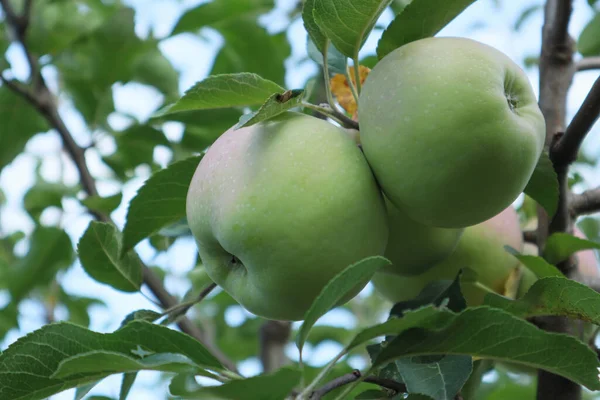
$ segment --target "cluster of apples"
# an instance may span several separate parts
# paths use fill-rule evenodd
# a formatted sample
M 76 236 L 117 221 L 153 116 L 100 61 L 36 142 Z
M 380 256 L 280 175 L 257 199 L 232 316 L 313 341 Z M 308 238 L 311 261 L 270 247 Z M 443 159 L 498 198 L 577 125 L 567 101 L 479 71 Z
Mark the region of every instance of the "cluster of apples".
M 459 269 L 467 267 L 477 271 L 478 281 L 463 289 L 469 304 L 481 303 L 483 286 L 500 293 L 518 261 L 503 249 L 505 244 L 522 251 L 523 244 L 517 215 L 511 204 L 527 185 L 544 146 L 545 124 L 531 86 L 524 72 L 504 54 L 486 45 L 464 38 L 429 38 L 407 44 L 384 57 L 366 79 L 359 97 L 360 148 L 347 131 L 326 121 L 292 111 L 250 127 L 228 130 L 210 147 L 197 168 L 187 195 L 187 217 L 208 276 L 251 312 L 270 319 L 300 320 L 327 282 L 347 266 L 369 256 L 385 255 L 393 264 L 371 278 L 376 288 L 392 301 L 411 299 L 432 280 L 453 279 Z M 357 283 L 342 303 L 354 297 L 367 283 L 368 279 Z

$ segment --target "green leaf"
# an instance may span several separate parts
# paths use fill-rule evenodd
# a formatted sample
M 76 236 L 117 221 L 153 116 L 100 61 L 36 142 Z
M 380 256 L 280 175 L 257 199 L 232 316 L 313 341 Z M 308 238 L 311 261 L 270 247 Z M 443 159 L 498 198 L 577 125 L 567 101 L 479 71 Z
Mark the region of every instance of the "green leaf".
M 522 28 L 526 21 L 530 18 L 536 13 L 543 10 L 543 6 L 539 4 L 535 4 L 524 8 L 519 17 L 515 23 L 513 29 L 517 32 Z
M 210 76 L 204 80 L 197 83 L 185 93 L 183 97 L 175 103 L 157 112 L 153 117 L 160 118 L 172 113 L 186 111 L 262 105 L 273 93 L 279 93 L 285 90 L 276 83 L 265 79 L 255 74 L 245 73 L 227 74 Z
M 447 355 L 440 359 L 433 359 L 429 356 L 421 356 L 398 359 L 396 363 L 409 393 L 420 394 L 426 395 L 435 400 L 454 400 L 456 395 L 460 390 L 468 379 L 472 370 L 472 358 L 469 356 L 455 355 Z
M 302 18 L 304 25 L 309 37 L 308 44 L 312 43 L 317 52 L 322 54 L 329 45 L 329 40 L 322 31 L 315 20 L 314 11 L 316 0 L 305 0 L 302 11 Z M 309 48 L 309 56 L 310 54 L 310 46 Z
M 524 266 L 530 270 L 539 278 L 552 277 L 564 277 L 564 276 L 557 267 L 549 263 L 543 258 L 538 256 L 530 255 L 525 255 L 521 254 L 514 249 L 509 247 L 510 246 L 505 246 L 505 249 L 521 262 Z
M 381 14 L 391 2 L 391 0 L 315 0 L 313 14 L 316 22 L 323 32 L 340 52 L 350 58 L 357 58 L 358 53 L 374 26 L 377 20 Z
M 21 97 L 15 94 L 3 84 L 0 88 L 0 130 L 0 171 L 7 165 L 12 162 L 14 158 L 22 152 L 28 140 L 37 133 L 45 131 L 49 129 L 47 124 L 43 117 Z
M 577 44 L 577 50 L 584 56 L 593 56 L 600 55 L 600 13 L 597 13 L 587 25 L 585 26 L 580 35 Z
M 121 324 L 121 327 L 131 322 L 139 320 L 150 322 L 154 322 L 163 316 L 162 314 L 155 311 L 142 309 L 138 310 L 132 312 L 125 317 Z
M 419 355 L 462 355 L 513 362 L 539 369 L 543 369 L 555 374 L 563 376 L 592 390 L 600 390 L 600 382 L 597 369 L 600 363 L 595 353 L 585 344 L 570 336 L 543 331 L 526 321 L 501 310 L 484 306 L 469 308 L 457 314 L 444 310 L 438 310 L 435 316 L 421 329 L 417 326 L 402 332 L 384 347 L 373 363 L 374 368 L 401 358 Z
M 170 35 L 174 35 L 185 32 L 194 32 L 204 27 L 208 26 L 217 27 L 224 23 L 241 18 L 250 17 L 254 17 L 267 12 L 274 7 L 274 0 L 228 0 L 226 1 L 214 1 L 202 4 L 186 11 L 177 22 Z
M 140 55 L 134 62 L 132 66 L 133 70 L 133 74 L 132 79 L 141 83 L 153 86 L 166 96 L 166 101 L 175 101 L 179 96 L 179 73 L 171 63 L 158 48 L 148 50 Z
M 330 74 L 338 73 L 341 74 L 347 74 L 347 57 L 342 54 L 328 41 L 329 45 L 327 47 L 327 64 Z M 307 40 L 307 52 L 310 58 L 314 61 L 322 67 L 324 63 L 324 57 L 312 40 Z
M 392 308 L 390 312 L 390 317 L 402 317 L 405 311 L 419 308 L 425 305 L 432 304 L 439 307 L 443 305 L 453 311 L 458 312 L 466 308 L 466 302 L 461 292 L 460 281 L 462 273 L 459 273 L 454 281 L 435 281 L 430 283 L 420 292 L 418 296 L 413 299 L 407 301 L 396 303 Z
M 304 94 L 304 90 L 299 89 L 297 90 L 289 90 L 280 94 L 275 94 L 268 98 L 266 102 L 256 111 L 244 115 L 240 118 L 239 122 L 235 127 L 235 129 L 239 129 L 243 127 L 247 127 L 274 117 L 283 113 L 295 107 L 299 106 L 302 102 Z
M 99 282 L 107 284 L 119 290 L 127 292 L 135 292 L 140 289 L 142 282 L 142 267 L 141 262 L 135 253 L 130 252 L 121 257 L 119 251 L 121 236 L 120 232 L 111 224 L 92 221 L 79 241 L 78 250 L 80 261 L 86 273 Z
M 314 301 L 304 317 L 304 321 L 299 331 L 297 338 L 297 347 L 301 351 L 311 329 L 316 321 L 323 315 L 337 304 L 357 283 L 369 278 L 378 270 L 382 267 L 387 265 L 391 265 L 391 262 L 383 257 L 376 256 L 374 257 L 369 257 L 347 267 L 328 282 Z
M 35 5 L 35 9 L 31 16 L 27 32 L 27 43 L 29 48 L 34 54 L 41 55 L 47 54 L 55 55 L 67 48 L 78 39 L 92 32 L 101 26 L 104 20 L 103 14 L 94 8 L 82 6 L 73 1 L 66 1 L 38 0 Z M 70 16 L 65 19 L 65 15 Z
M 119 400 L 126 400 L 128 396 L 132 386 L 134 383 L 137 376 L 137 373 L 127 373 L 123 375 L 119 397 Z
M 113 333 L 105 334 L 97 333 L 69 323 L 50 324 L 19 339 L 8 347 L 0 356 L 0 384 L 3 399 L 26 399 L 30 400 L 43 399 L 61 391 L 95 381 L 109 375 L 110 372 L 102 371 L 107 365 L 98 365 L 96 372 L 86 372 L 72 371 L 76 374 L 60 378 L 54 376 L 66 360 L 97 351 L 101 353 L 117 353 L 124 357 L 128 357 L 143 363 L 146 357 L 140 355 L 152 355 L 158 353 L 170 353 L 177 354 L 190 360 L 199 367 L 221 370 L 223 366 L 199 342 L 187 335 L 162 326 L 140 321 L 134 321 Z
M 38 226 L 29 239 L 30 245 L 29 249 L 26 255 L 10 266 L 8 276 L 3 278 L 4 283 L 9 290 L 13 302 L 17 303 L 36 287 L 47 285 L 55 276 L 58 271 L 69 266 L 73 262 L 74 254 L 71 241 L 69 237 L 64 230 L 52 227 L 46 227 Z
M 131 171 L 139 165 L 144 164 L 150 165 L 153 163 L 155 147 L 160 145 L 168 147 L 170 144 L 163 132 L 145 124 L 143 125 L 134 125 L 121 132 L 115 132 L 116 153 L 102 158 L 119 176 L 122 176 L 121 171 Z
M 379 41 L 377 48 L 377 54 L 380 59 L 395 49 L 413 41 L 433 36 L 436 34 L 450 22 L 472 4 L 476 0 L 414 0 L 404 8 L 387 28 Z
M 544 256 L 550 263 L 557 264 L 565 260 L 578 251 L 590 249 L 600 249 L 600 244 L 592 241 L 577 237 L 567 233 L 561 232 L 557 232 L 548 237 L 544 251 Z
M 60 183 L 52 183 L 41 181 L 28 190 L 23 199 L 23 204 L 25 209 L 31 216 L 34 220 L 38 220 L 42 212 L 47 208 L 52 206 L 62 208 L 62 197 L 75 195 L 76 189 Z
M 194 362 L 187 357 L 176 353 L 167 353 L 147 354 L 143 349 L 136 349 L 128 355 L 118 352 L 96 350 L 72 356 L 61 361 L 56 371 L 51 377 L 54 378 L 63 379 L 81 374 L 109 374 L 124 373 L 128 374 L 132 371 L 151 370 L 171 372 L 184 372 L 193 371 L 199 368 Z M 139 350 L 140 354 L 136 354 Z
M 527 185 L 523 192 L 533 199 L 545 209 L 549 216 L 553 216 L 557 210 L 559 192 L 558 179 L 552 163 L 547 153 L 543 152 Z
M 356 400 L 378 400 L 385 399 L 389 397 L 385 391 L 381 390 L 376 390 L 370 389 L 372 390 L 367 390 L 361 393 L 354 398 Z
M 186 200 L 188 189 L 194 173 L 202 157 L 192 157 L 185 160 L 174 163 L 152 175 L 144 184 L 130 203 L 123 235 L 121 255 L 132 249 L 141 240 L 156 233 L 162 228 L 181 219 L 186 216 Z
M 291 54 L 291 48 L 285 31 L 272 35 L 262 26 L 257 23 L 254 19 L 244 18 L 219 26 L 219 31 L 223 36 L 225 43 L 216 56 L 209 75 L 238 73 L 242 72 L 253 73 L 270 80 L 280 85 L 284 85 L 286 72 L 285 61 Z M 260 45 L 248 45 L 251 43 L 260 43 Z
M 280 400 L 286 398 L 300 381 L 301 374 L 299 370 L 288 368 L 283 368 L 271 374 L 265 375 L 261 375 L 241 380 L 233 380 L 219 386 L 207 387 L 202 388 L 185 397 L 189 399 L 232 400 L 247 399 L 276 400 Z
M 65 306 L 69 314 L 68 321 L 80 325 L 84 327 L 88 327 L 90 323 L 90 318 L 88 312 L 88 308 L 93 305 L 100 306 L 105 306 L 104 302 L 98 299 L 89 297 L 72 295 L 67 293 L 62 289 L 60 289 L 58 300 L 61 304 Z
M 90 210 L 102 213 L 110 213 L 116 209 L 120 204 L 122 200 L 122 193 L 117 193 L 117 194 L 105 197 L 101 197 L 97 195 L 89 196 L 81 201 L 82 204 Z
M 493 307 L 502 309 L 518 317 L 525 318 L 536 316 L 563 316 L 591 322 L 596 325 L 600 325 L 600 294 L 586 286 L 572 280 L 562 277 L 548 277 L 536 281 L 524 296 L 518 300 L 510 300 L 501 296 L 490 294 L 486 295 L 485 304 Z

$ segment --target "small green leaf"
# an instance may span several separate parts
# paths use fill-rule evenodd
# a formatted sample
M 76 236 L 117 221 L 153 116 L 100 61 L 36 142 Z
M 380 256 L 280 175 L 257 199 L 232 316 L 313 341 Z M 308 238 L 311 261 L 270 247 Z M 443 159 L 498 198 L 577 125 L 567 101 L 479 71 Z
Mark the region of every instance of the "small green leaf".
M 280 94 L 275 94 L 268 98 L 266 102 L 256 111 L 241 116 L 239 122 L 235 127 L 235 129 L 239 129 L 243 127 L 247 127 L 274 117 L 283 113 L 286 111 L 298 106 L 301 104 L 304 94 L 304 90 L 289 90 Z
M 450 22 L 472 4 L 476 0 L 414 0 L 402 10 L 384 32 L 377 46 L 377 54 L 380 59 L 394 50 L 410 42 L 433 36 L 436 34 Z
M 130 250 L 143 239 L 157 233 L 160 229 L 180 220 L 186 216 L 186 200 L 188 188 L 201 157 L 192 157 L 172 164 L 165 169 L 158 171 L 149 178 L 140 189 L 135 197 L 131 200 L 123 233 L 122 246 L 120 254 L 124 254 Z
M 357 400 L 379 400 L 386 399 L 389 397 L 385 391 L 381 390 L 376 390 L 370 389 L 372 390 L 367 390 L 357 395 L 354 399 Z
M 81 201 L 82 204 L 90 210 L 103 213 L 109 213 L 115 210 L 120 204 L 122 200 L 122 193 L 117 193 L 117 194 L 105 197 L 101 197 L 97 195 L 89 196 Z
M 206 26 L 218 27 L 221 23 L 249 16 L 254 17 L 260 14 L 268 12 L 274 5 L 274 0 L 228 0 L 226 1 L 215 1 L 201 4 L 184 12 L 171 32 L 170 36 L 185 32 L 194 32 Z
M 521 254 L 517 251 L 509 246 L 505 246 L 505 249 L 521 262 L 524 266 L 530 270 L 539 278 L 552 277 L 550 276 L 559 277 L 564 277 L 564 276 L 557 267 L 549 263 L 543 258 L 538 256 L 530 255 L 525 255 Z
M 332 44 L 328 42 L 329 44 L 327 48 L 327 64 L 330 74 L 338 73 L 339 74 L 347 74 L 347 57 L 340 53 Z M 324 63 L 324 56 L 318 49 L 312 40 L 309 39 L 307 42 L 307 52 L 310 58 L 314 61 L 322 67 Z
M 398 359 L 396 363 L 409 393 L 420 394 L 426 395 L 435 400 L 454 400 L 456 395 L 468 379 L 472 371 L 472 359 L 470 356 L 456 355 L 447 355 L 440 359 L 434 359 L 430 356 L 421 356 Z
M 137 310 L 130 313 L 125 317 L 121 324 L 121 328 L 122 327 L 131 322 L 139 320 L 150 322 L 154 322 L 163 316 L 162 314 L 155 311 L 142 309 L 141 310 Z
M 374 368 L 402 358 L 419 355 L 467 355 L 479 358 L 513 362 L 539 369 L 543 369 L 555 374 L 563 376 L 592 390 L 600 390 L 600 382 L 597 369 L 600 365 L 597 355 L 587 345 L 571 336 L 543 331 L 526 321 L 501 310 L 484 306 L 464 309 L 461 313 L 456 314 L 446 310 L 437 310 L 436 316 L 421 329 L 409 329 L 402 332 L 384 347 L 373 363 Z M 421 328 L 417 325 L 411 328 Z
M 54 378 L 63 379 L 81 374 L 101 373 L 106 374 L 127 373 L 131 371 L 151 370 L 173 372 L 183 372 L 198 369 L 194 362 L 187 357 L 180 354 L 166 353 L 161 353 L 151 354 L 140 358 L 133 352 L 129 355 L 117 352 L 98 350 L 78 354 L 65 359 L 60 362 L 56 371 L 51 377 Z
M 360 49 L 366 40 L 374 26 L 377 20 L 382 13 L 391 2 L 391 0 L 315 0 L 313 14 L 316 22 L 323 32 L 340 52 L 346 56 L 352 58 L 356 58 Z
M 49 129 L 47 123 L 40 114 L 21 97 L 15 94 L 3 84 L 0 88 L 0 130 L 0 170 L 11 162 L 16 156 L 22 152 L 28 140 L 37 133 L 45 131 Z
M 28 190 L 23 199 L 23 204 L 26 211 L 30 214 L 33 219 L 38 220 L 44 210 L 49 207 L 55 207 L 62 208 L 62 197 L 73 195 L 76 193 L 76 189 L 60 183 L 52 183 L 41 181 Z
M 183 97 L 175 103 L 157 112 L 153 117 L 155 118 L 178 112 L 186 111 L 236 107 L 261 105 L 274 93 L 279 93 L 285 90 L 282 87 L 271 81 L 262 78 L 256 74 L 248 73 L 239 73 L 235 74 L 227 74 L 210 76 L 204 80 L 197 83 L 191 88 L 187 90 Z
M 299 382 L 301 375 L 300 371 L 290 368 L 283 368 L 271 374 L 261 375 L 240 380 L 233 380 L 218 386 L 204 387 L 186 396 L 186 398 L 202 400 L 206 399 L 215 400 L 229 400 L 250 399 L 273 400 L 286 399 Z
M 313 302 L 311 306 L 304 316 L 304 321 L 299 331 L 297 339 L 297 347 L 301 351 L 311 329 L 316 321 L 323 315 L 337 304 L 357 283 L 369 278 L 378 270 L 382 267 L 387 265 L 391 265 L 391 262 L 383 257 L 377 256 L 373 257 L 369 257 L 349 266 L 332 278 Z
M 526 21 L 538 12 L 543 10 L 543 6 L 540 4 L 535 4 L 525 8 L 521 13 L 519 17 L 515 23 L 513 28 L 517 33 L 522 28 Z
M 565 260 L 573 254 L 581 250 L 594 249 L 600 249 L 600 244 L 592 241 L 577 237 L 567 233 L 561 232 L 557 232 L 548 237 L 544 251 L 544 256 L 550 263 L 557 264 Z
M 127 373 L 123 374 L 123 377 L 120 390 L 119 399 L 120 400 L 126 400 L 128 396 L 132 386 L 134 383 L 137 376 L 137 372 L 133 372 L 135 373 Z
M 58 271 L 69 266 L 73 262 L 74 256 L 71 240 L 64 230 L 52 227 L 46 227 L 38 226 L 29 238 L 30 246 L 26 255 L 13 263 L 8 270 L 8 276 L 3 278 L 2 284 L 10 291 L 11 301 L 17 303 L 36 287 L 45 286 L 53 279 Z
M 78 243 L 78 252 L 82 266 L 86 272 L 93 278 L 98 281 L 110 285 L 116 289 L 128 292 L 135 292 L 140 289 L 142 282 L 142 266 L 140 261 L 136 254 L 132 252 L 128 253 L 121 258 L 119 252 L 121 234 L 113 225 L 109 224 L 92 221 Z
M 580 53 L 584 56 L 593 56 L 600 55 L 600 13 L 597 13 L 587 25 L 585 26 L 580 35 L 577 44 L 577 48 Z
M 559 192 L 557 176 L 552 163 L 547 153 L 543 152 L 527 185 L 523 192 L 532 198 L 545 209 L 549 216 L 553 216 L 557 210 Z
M 322 54 L 328 46 L 329 40 L 324 34 L 321 29 L 317 24 L 315 20 L 314 13 L 314 9 L 316 0 L 305 0 L 303 7 L 302 14 L 303 23 L 306 30 L 308 32 L 309 38 L 308 42 L 311 42 L 318 52 Z
M 537 280 L 524 296 L 518 300 L 510 300 L 504 297 L 492 294 L 486 295 L 485 304 L 493 307 L 502 309 L 518 317 L 525 318 L 537 316 L 563 316 L 591 322 L 596 325 L 600 325 L 600 294 L 586 286 L 564 277 L 549 277 Z

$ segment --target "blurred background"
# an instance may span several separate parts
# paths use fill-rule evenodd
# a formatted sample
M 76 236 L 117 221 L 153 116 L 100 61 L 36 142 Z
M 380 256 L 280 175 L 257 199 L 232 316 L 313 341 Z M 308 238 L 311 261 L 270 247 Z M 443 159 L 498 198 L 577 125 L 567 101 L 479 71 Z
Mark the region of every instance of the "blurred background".
M 318 67 L 306 54 L 307 36 L 300 17 L 300 0 L 216 0 L 212 8 L 202 8 L 208 1 L 188 0 L 38 0 L 34 6 L 30 42 L 41 59 L 43 76 L 59 100 L 59 111 L 78 144 L 85 148 L 88 166 L 96 179 L 100 196 L 108 197 L 122 192 L 122 199 L 111 215 L 121 229 L 124 224 L 129 201 L 152 172 L 203 149 L 240 116 L 234 112 L 208 112 L 196 120 L 172 120 L 150 125 L 147 120 L 158 108 L 174 100 L 194 84 L 210 74 L 251 71 L 291 88 L 300 88 L 320 74 Z M 7 88 L 0 86 L 0 293 L 0 349 L 4 349 L 16 339 L 51 321 L 70 320 L 102 333 L 116 330 L 125 316 L 136 309 L 158 309 L 147 290 L 134 294 L 121 293 L 88 277 L 67 247 L 76 245 L 91 219 L 84 205 L 77 170 L 64 150 L 58 133 L 34 122 L 34 110 L 9 96 Z M 503 51 L 525 69 L 537 93 L 538 78 L 537 61 L 540 49 L 543 12 L 541 0 L 479 0 L 438 35 L 470 37 Z M 188 314 L 213 333 L 220 348 L 237 362 L 243 375 L 260 374 L 257 331 L 264 321 L 251 315 L 218 289 Z M 136 248 L 143 261 L 160 274 L 170 292 L 179 297 L 201 289 L 207 283 L 200 270 L 190 273 L 198 263 L 194 241 L 176 226 L 140 243 Z M 319 321 L 303 354 L 308 366 L 322 366 L 339 350 L 355 328 L 386 318 L 390 305 L 377 296 L 369 285 L 358 297 L 345 306 L 332 311 Z M 575 192 L 599 185 L 600 136 L 597 127 L 584 143 L 584 150 L 570 177 Z M 1 56 L 6 40 L 6 26 L 0 25 L 0 70 L 7 76 L 27 81 L 30 72 L 21 46 L 12 43 Z M 497 371 L 486 377 L 492 398 L 504 398 L 509 393 L 533 393 L 532 378 Z M 129 399 L 165 399 L 169 382 L 158 373 L 140 372 Z M 568 100 L 568 118 L 572 117 L 598 75 L 598 71 L 576 73 Z M 575 0 L 570 34 L 576 39 L 597 12 L 586 0 Z M 385 11 L 360 55 L 368 65 L 383 28 L 394 19 L 393 8 Z M 89 394 L 118 399 L 121 376 L 112 376 L 95 387 Z M 12 103 L 25 124 L 2 127 L 3 105 Z M 599 240 L 598 220 L 588 217 L 578 223 L 592 240 Z M 347 369 L 366 366 L 364 354 L 355 354 L 344 360 Z M 16 136 L 27 143 L 24 150 L 11 151 L 11 142 Z M 286 354 L 294 361 L 299 356 L 293 342 L 286 347 Z M 75 391 L 66 391 L 52 399 L 72 399 Z M 9 285 L 21 285 L 20 297 L 8 290 Z M 65 231 L 69 240 L 58 241 L 55 233 Z M 59 227 L 57 231 L 43 230 L 39 227 Z M 515 204 L 521 207 L 522 197 Z

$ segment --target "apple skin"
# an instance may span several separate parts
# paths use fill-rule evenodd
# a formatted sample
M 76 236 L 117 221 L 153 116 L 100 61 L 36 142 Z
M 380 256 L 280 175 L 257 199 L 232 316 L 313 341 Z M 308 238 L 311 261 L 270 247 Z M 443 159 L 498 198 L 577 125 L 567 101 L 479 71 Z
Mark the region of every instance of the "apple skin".
M 516 210 L 511 206 L 489 220 L 477 225 L 465 229 L 455 251 L 445 260 L 419 275 L 413 276 L 401 276 L 383 271 L 376 273 L 372 280 L 375 289 L 387 299 L 395 303 L 409 300 L 415 297 L 430 283 L 437 280 L 454 280 L 458 271 L 462 268 L 468 267 L 477 273 L 477 282 L 498 293 L 503 293 L 505 282 L 514 268 L 518 266 L 518 260 L 503 248 L 506 244 L 520 251 L 523 246 L 522 235 Z M 465 282 L 460 287 L 469 306 L 481 305 L 487 292 L 477 284 Z
M 396 205 L 418 222 L 431 226 L 453 228 L 472 226 L 493 217 L 511 204 L 524 189 L 530 178 L 542 151 L 545 138 L 545 123 L 528 78 L 521 68 L 505 55 L 492 47 L 466 38 L 437 38 L 433 37 L 411 42 L 386 55 L 370 72 L 360 93 L 358 110 L 362 146 L 366 157 L 385 195 Z
M 289 112 L 266 122 L 237 130 L 229 129 L 210 147 L 194 174 L 187 197 L 187 215 L 191 230 L 197 242 L 200 256 L 210 278 L 250 312 L 266 318 L 280 320 L 300 320 L 327 282 L 346 267 L 368 256 L 383 255 L 387 242 L 388 230 L 384 200 L 366 160 L 360 150 L 344 130 L 322 120 L 302 114 Z M 349 301 L 368 283 L 368 279 L 357 284 L 342 302 Z
M 386 198 L 386 202 L 389 230 L 389 238 L 385 253 L 385 257 L 391 261 L 393 265 L 384 267 L 384 271 L 404 275 L 419 275 L 448 257 L 455 249 L 464 230 L 432 227 L 421 224 L 413 220 L 401 210 L 396 207 Z

